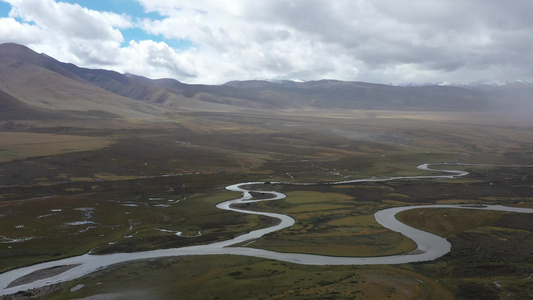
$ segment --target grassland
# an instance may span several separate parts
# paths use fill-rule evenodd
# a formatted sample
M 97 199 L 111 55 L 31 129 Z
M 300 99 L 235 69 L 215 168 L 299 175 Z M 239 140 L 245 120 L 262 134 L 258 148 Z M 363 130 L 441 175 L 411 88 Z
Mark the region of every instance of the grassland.
M 75 152 L 92 151 L 101 149 L 109 146 L 115 142 L 107 138 L 67 135 L 63 135 L 43 133 L 23 132 L 0 132 L 0 144 L 2 148 L 0 151 L 0 163 L 15 160 L 21 160 L 36 157 L 40 157 Z
M 280 114 L 181 113 L 155 122 L 113 120 L 99 123 L 66 120 L 43 122 L 21 121 L 0 123 L 3 151 L 11 156 L 0 164 L 0 271 L 39 262 L 93 251 L 99 253 L 125 252 L 199 244 L 225 239 L 269 224 L 272 220 L 215 209 L 215 204 L 239 196 L 224 189 L 227 184 L 249 181 L 321 182 L 384 176 L 430 175 L 414 166 L 423 163 L 458 162 L 513 165 L 531 164 L 533 157 L 531 126 L 477 115 L 357 111 L 341 113 L 287 112 Z M 412 210 L 400 216 L 405 222 L 449 238 L 453 246 L 451 253 L 433 262 L 397 266 L 357 267 L 308 267 L 242 257 L 191 257 L 148 261 L 114 267 L 71 282 L 58 289 L 53 297 L 64 299 L 135 290 L 139 298 L 148 295 L 160 298 L 246 298 L 271 299 L 279 298 L 324 299 L 355 298 L 434 299 L 475 299 L 477 294 L 489 299 L 510 294 L 510 300 L 531 293 L 532 287 L 527 278 L 533 264 L 533 220 L 528 216 L 500 213 L 447 210 Z M 532 207 L 533 168 L 460 166 L 471 172 L 470 176 L 455 180 L 395 181 L 340 185 L 294 186 L 270 186 L 289 195 L 285 200 L 257 204 L 253 208 L 290 214 L 298 221 L 294 226 L 256 240 L 251 246 L 273 250 L 347 256 L 387 255 L 413 250 L 413 243 L 396 233 L 381 228 L 372 217 L 375 211 L 392 206 L 434 203 L 489 203 Z M 78 284 L 86 285 L 75 293 L 69 290 Z M 15 142 L 13 136 L 26 137 Z
M 352 299 L 358 297 L 364 299 L 373 299 L 387 297 L 394 299 L 413 299 L 417 298 L 440 299 L 450 299 L 451 292 L 429 278 L 411 271 L 389 266 L 379 266 L 371 269 L 356 267 L 312 267 L 282 263 L 260 259 L 235 256 L 226 256 L 218 257 L 207 256 L 195 258 L 192 257 L 141 262 L 114 267 L 89 277 L 71 282 L 50 299 L 60 299 L 81 298 L 93 295 L 118 295 L 131 299 L 226 299 L 230 298 L 247 299 Z M 79 284 L 85 284 L 83 288 L 75 292 L 68 291 Z M 139 270 L 154 270 L 147 275 Z M 114 284 L 120 281 L 124 284 Z
M 255 242 L 253 246 L 261 248 L 283 252 L 302 252 L 325 255 L 348 256 L 366 256 L 389 255 L 408 252 L 417 248 L 414 242 L 397 233 L 385 229 L 374 220 L 373 213 L 375 205 L 358 201 L 354 198 L 345 194 L 305 191 L 287 192 L 287 199 L 281 204 L 268 203 L 270 207 L 276 206 L 282 208 L 283 212 L 295 218 L 298 222 L 289 228 L 272 234 Z M 358 210 L 353 210 L 356 205 Z

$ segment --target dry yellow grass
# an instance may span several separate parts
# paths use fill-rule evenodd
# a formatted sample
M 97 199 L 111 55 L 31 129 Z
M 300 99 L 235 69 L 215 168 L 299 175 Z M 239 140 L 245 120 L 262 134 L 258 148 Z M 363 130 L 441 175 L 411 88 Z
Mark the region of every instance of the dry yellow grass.
M 414 227 L 445 237 L 457 232 L 475 229 L 493 224 L 495 222 L 502 216 L 503 212 L 476 210 L 478 211 L 463 210 L 454 208 L 446 209 L 439 208 L 435 209 L 415 209 L 398 213 L 395 217 L 402 222 Z
M 298 191 L 296 192 L 290 192 L 286 193 L 287 195 L 286 202 L 295 204 L 310 203 L 326 203 L 334 201 L 345 200 L 350 200 L 354 198 L 345 194 L 335 193 L 325 193 L 310 191 Z
M 0 162 L 5 162 L 35 157 L 39 157 L 84 151 L 98 150 L 112 145 L 114 141 L 107 138 L 91 137 L 71 135 L 62 135 L 42 133 L 16 132 L 0 132 Z
M 126 175 L 119 175 L 107 173 L 96 173 L 95 176 L 96 178 L 108 181 L 116 181 L 129 180 L 133 180 L 141 178 L 140 176 Z
M 368 213 L 369 207 L 364 204 L 355 205 L 354 198 L 349 195 L 337 193 L 308 191 L 292 191 L 287 193 L 287 198 L 283 201 L 288 203 L 291 207 L 286 207 L 283 211 L 296 219 L 297 223 L 287 230 L 283 230 L 271 237 L 265 237 L 255 242 L 254 247 L 272 249 L 276 251 L 309 253 L 326 255 L 357 256 L 388 255 L 412 251 L 416 246 L 412 241 L 399 234 L 387 230 L 377 223 L 372 213 Z M 367 212 L 360 215 L 350 215 L 356 212 L 360 213 Z

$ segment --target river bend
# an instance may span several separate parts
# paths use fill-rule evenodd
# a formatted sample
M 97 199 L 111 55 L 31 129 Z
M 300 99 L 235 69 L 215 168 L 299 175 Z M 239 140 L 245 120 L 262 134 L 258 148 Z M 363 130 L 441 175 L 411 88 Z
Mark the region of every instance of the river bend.
M 242 197 L 217 204 L 217 208 L 243 213 L 261 215 L 273 218 L 279 219 L 279 223 L 270 227 L 252 231 L 229 240 L 203 245 L 129 253 L 119 253 L 103 255 L 95 255 L 89 254 L 53 261 L 38 264 L 13 270 L 0 274 L 0 295 L 6 295 L 55 283 L 72 280 L 113 265 L 130 261 L 156 258 L 197 255 L 219 255 L 224 254 L 249 256 L 307 265 L 357 265 L 398 264 L 433 260 L 449 252 L 452 245 L 445 239 L 436 235 L 411 227 L 397 220 L 394 215 L 402 211 L 421 208 L 453 208 L 487 210 L 492 210 L 523 213 L 533 213 L 533 209 L 492 205 L 424 205 L 397 207 L 382 210 L 375 213 L 375 218 L 378 223 L 391 230 L 401 233 L 414 241 L 417 245 L 417 249 L 408 253 L 387 256 L 371 257 L 341 257 L 317 255 L 294 253 L 285 253 L 245 247 L 230 247 L 230 246 L 259 238 L 264 235 L 293 225 L 296 221 L 289 216 L 275 213 L 250 211 L 233 207 L 237 204 L 262 201 L 279 200 L 285 198 L 284 194 L 277 192 L 246 189 L 245 186 L 253 186 L 266 185 L 266 182 L 248 182 L 228 186 L 226 189 L 242 193 Z M 418 165 L 419 169 L 444 172 L 440 175 L 376 178 L 360 179 L 319 184 L 342 184 L 364 182 L 373 182 L 397 180 L 432 179 L 450 179 L 468 175 L 467 171 L 430 169 L 428 164 Z M 28 283 L 13 286 L 12 282 L 36 271 L 60 266 L 74 266 L 62 273 Z M 250 192 L 256 192 L 271 196 L 270 198 L 254 200 Z M 318 183 L 299 183 L 273 182 L 269 184 L 315 185 Z

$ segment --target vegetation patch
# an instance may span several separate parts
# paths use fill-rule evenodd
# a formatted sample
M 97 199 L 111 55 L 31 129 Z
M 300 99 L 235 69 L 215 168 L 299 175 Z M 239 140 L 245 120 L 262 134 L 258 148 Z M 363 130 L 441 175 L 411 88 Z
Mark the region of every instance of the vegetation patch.
M 401 212 L 396 215 L 396 218 L 402 222 L 414 227 L 445 237 L 455 233 L 490 225 L 497 221 L 504 213 L 496 211 L 491 211 L 473 210 L 440 208 L 430 209 L 425 208 L 423 209 L 414 209 Z
M 38 157 L 62 154 L 74 152 L 89 151 L 105 148 L 116 142 L 111 139 L 103 137 L 95 137 L 68 135 L 63 135 L 43 133 L 23 132 L 0 132 L 0 143 L 3 147 L 0 151 L 0 162 L 8 162 L 8 161 L 25 159 L 33 157 Z
M 288 192 L 284 204 L 280 204 L 284 211 L 288 213 L 298 221 L 291 227 L 268 235 L 253 243 L 253 247 L 261 248 L 284 252 L 298 252 L 328 255 L 351 256 L 363 256 L 388 255 L 407 252 L 415 249 L 416 245 L 410 240 L 397 233 L 385 229 L 375 221 L 373 214 L 360 214 L 359 207 L 352 197 L 343 194 L 305 191 L 301 192 Z M 275 204 L 265 203 L 273 208 Z
M 70 282 L 61 290 L 48 299 L 66 299 L 90 297 L 95 295 L 122 294 L 133 290 L 147 298 L 168 299 L 196 298 L 201 299 L 278 299 L 282 298 L 299 299 L 319 298 L 324 299 L 348 298 L 353 299 L 380 299 L 384 298 L 401 299 L 426 298 L 435 299 L 450 299 L 452 293 L 441 284 L 435 282 L 429 278 L 406 269 L 388 266 L 364 267 L 349 267 L 305 266 L 237 256 L 202 256 L 152 260 L 116 266 Z M 85 288 L 70 292 L 71 288 L 83 283 Z
M 402 180 L 331 185 L 266 185 L 260 186 L 288 194 L 286 199 L 250 205 L 246 208 L 289 214 L 297 220 L 294 226 L 268 235 L 246 246 L 282 251 L 347 256 L 389 255 L 414 250 L 413 242 L 376 224 L 373 216 L 376 211 L 395 206 L 442 203 L 495 204 L 532 207 L 533 168 L 512 167 L 532 160 L 530 128 L 504 125 L 475 114 L 451 116 L 447 113 L 367 111 L 329 112 L 328 116 L 314 112 L 285 112 L 281 114 L 204 113 L 180 112 L 154 122 L 130 121 L 118 119 L 93 122 L 71 120 L 23 121 L 2 124 L 0 158 L 0 271 L 94 251 L 98 253 L 126 252 L 210 243 L 271 225 L 273 219 L 219 210 L 215 204 L 241 196 L 225 190 L 226 185 L 250 181 L 331 182 L 374 177 L 439 175 L 443 173 L 416 169 L 422 163 L 452 163 L 433 167 L 470 171 L 467 177 L 445 180 Z M 407 299 L 450 299 L 475 295 L 527 298 L 533 289 L 528 278 L 533 266 L 533 223 L 529 215 L 446 209 L 411 210 L 397 216 L 406 223 L 444 236 L 452 242 L 452 252 L 435 261 L 398 266 L 340 267 L 301 266 L 239 256 L 188 257 L 152 260 L 116 266 L 68 283 L 56 293 L 45 298 L 68 299 L 110 294 L 127 298 L 134 294 L 142 298 L 268 298 L 308 299 L 312 298 Z M 455 162 L 488 164 L 455 166 Z M 70 292 L 77 284 L 85 284 L 84 288 Z

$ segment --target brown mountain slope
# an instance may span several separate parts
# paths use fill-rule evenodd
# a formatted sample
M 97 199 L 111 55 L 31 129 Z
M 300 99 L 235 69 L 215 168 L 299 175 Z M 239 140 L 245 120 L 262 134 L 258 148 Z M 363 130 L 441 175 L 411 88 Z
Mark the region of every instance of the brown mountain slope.
M 159 113 L 154 108 L 142 102 L 133 100 L 110 92 L 91 83 L 62 67 L 62 64 L 47 56 L 38 54 L 22 46 L 10 44 L 2 44 L 0 48 L 0 89 L 18 101 L 23 103 L 28 107 L 38 112 L 46 110 L 64 111 L 67 116 L 71 112 L 78 112 L 74 115 L 80 116 L 84 114 L 88 116 L 136 118 L 147 118 Z
M 44 109 L 40 109 L 32 107 L 18 100 L 9 94 L 1 90 L 0 91 L 0 120 L 9 120 L 32 119 L 41 119 L 58 118 L 62 116 L 56 112 Z
M 173 79 L 158 79 L 154 80 L 131 74 L 121 74 L 114 71 L 95 69 L 80 68 L 72 64 L 63 64 L 64 68 L 75 74 L 79 77 L 113 93 L 136 100 L 140 100 L 161 107 L 170 109 L 214 111 L 238 111 L 244 109 L 272 109 L 279 108 L 265 102 L 251 101 L 251 92 L 224 86 L 194 85 L 185 84 Z
M 44 54 L 38 54 L 26 47 L 14 44 L 1 44 L 0 49 L 0 89 L 27 105 L 54 110 L 98 111 L 111 115 L 132 118 L 142 118 L 157 114 L 156 106 L 159 110 L 237 111 L 247 110 L 312 109 L 346 110 L 365 109 L 408 110 L 475 111 L 487 109 L 491 98 L 487 92 L 463 87 L 437 86 L 404 87 L 360 82 L 350 82 L 334 80 L 324 80 L 305 82 L 235 81 L 220 85 L 188 85 L 172 79 L 159 79 L 155 80 L 130 74 L 122 74 L 112 71 L 81 68 L 74 65 L 60 62 Z
M 359 82 L 350 82 L 334 80 L 319 80 L 321 81 L 297 82 L 286 81 L 280 82 L 250 81 L 235 81 L 226 83 L 226 85 L 249 91 L 275 104 L 291 107 L 304 106 L 310 106 L 319 108 L 340 109 L 377 109 L 442 110 L 477 110 L 484 109 L 487 103 L 483 93 L 465 88 L 446 86 L 431 86 L 409 87 Z
M 25 46 L 13 43 L 5 43 L 0 45 L 0 65 L 15 64 L 23 62 L 41 67 L 55 72 L 68 77 L 75 80 L 84 81 L 73 73 L 64 68 L 58 61 L 53 58 L 46 55 L 37 53 Z

